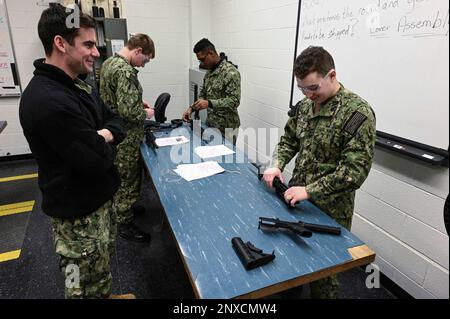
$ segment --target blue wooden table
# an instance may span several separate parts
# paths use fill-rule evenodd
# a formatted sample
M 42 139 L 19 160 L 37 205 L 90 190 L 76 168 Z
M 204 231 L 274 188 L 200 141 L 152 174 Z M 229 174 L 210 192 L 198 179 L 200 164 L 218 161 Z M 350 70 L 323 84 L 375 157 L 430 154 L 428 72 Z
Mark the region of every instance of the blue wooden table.
M 231 155 L 207 160 L 216 160 L 225 169 L 224 173 L 196 181 L 187 182 L 174 172 L 183 154 L 188 154 L 191 162 L 198 163 L 202 160 L 194 154 L 192 145 L 194 140 L 188 125 L 169 132 L 155 134 L 156 138 L 181 135 L 187 136 L 192 142 L 180 146 L 164 147 L 154 150 L 142 142 L 141 152 L 146 167 L 154 183 L 172 231 L 195 293 L 198 298 L 260 298 L 340 272 L 372 262 L 376 256 L 361 240 L 343 228 L 340 236 L 315 233 L 308 239 L 286 232 L 266 232 L 258 229 L 259 217 L 276 217 L 288 221 L 301 221 L 334 226 L 339 226 L 336 222 L 308 201 L 299 203 L 296 208 L 290 209 L 269 189 L 257 179 L 257 169 L 249 163 L 236 163 L 236 159 L 244 156 Z M 276 257 L 274 261 L 261 267 L 248 271 L 242 265 L 230 242 L 233 237 L 241 237 L 244 242 L 249 241 L 266 253 L 275 252 Z M 197 138 L 194 146 L 200 146 Z

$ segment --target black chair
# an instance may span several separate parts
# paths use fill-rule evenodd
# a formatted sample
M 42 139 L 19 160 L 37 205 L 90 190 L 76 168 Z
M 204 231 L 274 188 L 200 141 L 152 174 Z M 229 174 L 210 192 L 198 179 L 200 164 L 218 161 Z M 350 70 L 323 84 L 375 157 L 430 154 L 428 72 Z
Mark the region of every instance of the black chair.
M 171 97 L 171 95 L 167 93 L 163 93 L 158 96 L 158 97 L 154 105 L 155 121 L 159 123 L 164 123 L 167 119 L 165 115 L 165 111 Z
M 448 235 L 449 233 L 449 208 L 450 204 L 449 195 L 448 195 L 445 202 L 444 213 L 444 222 L 446 229 Z

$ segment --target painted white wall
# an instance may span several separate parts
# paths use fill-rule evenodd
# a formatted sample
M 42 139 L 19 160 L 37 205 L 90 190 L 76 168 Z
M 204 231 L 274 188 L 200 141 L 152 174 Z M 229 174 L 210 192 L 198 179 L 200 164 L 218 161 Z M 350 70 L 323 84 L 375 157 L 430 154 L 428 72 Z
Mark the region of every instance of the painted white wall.
M 218 51 L 222 51 L 226 53 L 230 61 L 238 65 L 241 76 L 242 95 L 239 110 L 241 121 L 241 127 L 244 131 L 249 128 L 283 128 L 288 118 L 287 113 L 289 105 L 296 31 L 296 25 L 298 1 L 294 0 L 248 0 L 244 1 L 234 0 L 215 0 L 213 4 L 211 15 L 212 26 L 211 39 L 216 46 Z M 270 152 L 277 143 L 277 139 L 269 140 L 259 147 L 253 143 L 249 143 L 244 134 L 240 134 L 238 143 L 246 142 L 241 147 L 248 153 L 250 158 L 266 163 L 270 156 Z M 289 165 L 288 170 L 293 167 Z M 264 136 L 259 137 L 264 140 Z M 253 156 L 256 152 L 258 156 Z
M 357 194 L 352 231 L 376 251 L 378 256 L 376 262 L 380 267 L 382 271 L 413 296 L 417 298 L 449 298 L 449 238 L 446 232 L 443 219 L 443 209 L 449 190 L 449 168 L 427 166 L 410 159 L 377 149 L 373 167 L 367 180 Z
M 211 27 L 212 29 L 211 19 L 212 15 L 211 14 L 212 6 L 213 2 L 209 0 L 190 0 L 190 46 L 189 50 L 190 58 L 190 68 L 198 68 L 199 63 L 196 56 L 193 52 L 193 48 L 198 41 L 203 38 L 211 38 Z
M 44 57 L 44 52 L 37 33 L 37 26 L 42 10 L 46 8 L 38 6 L 36 0 L 6 0 L 7 7 L 13 44 L 22 90 L 24 90 L 33 75 L 32 72 L 34 71 L 33 62 L 37 57 Z M 8 121 L 8 125 L 4 131 L 0 134 L 0 156 L 24 154 L 30 153 L 28 145 L 22 131 L 19 120 L 18 113 L 20 97 L 12 97 L 10 98 L 0 98 L 0 119 Z
M 144 91 L 144 99 L 153 105 L 160 93 L 167 92 L 172 96 L 166 112 L 167 119 L 181 118 L 182 113 L 187 107 L 189 102 L 188 79 L 188 71 L 190 64 L 190 57 L 189 52 L 191 52 L 190 39 L 190 0 L 126 0 L 122 1 L 123 17 L 127 19 L 128 33 L 147 33 L 155 43 L 156 57 L 142 69 L 139 69 L 139 79 Z

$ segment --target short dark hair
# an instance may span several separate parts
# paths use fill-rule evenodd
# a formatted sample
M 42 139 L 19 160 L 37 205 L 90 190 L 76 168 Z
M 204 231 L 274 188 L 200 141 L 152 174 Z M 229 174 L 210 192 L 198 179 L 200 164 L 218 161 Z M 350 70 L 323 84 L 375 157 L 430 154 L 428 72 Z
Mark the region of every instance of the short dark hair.
M 131 50 L 138 48 L 142 48 L 142 53 L 146 55 L 151 55 L 153 59 L 155 56 L 155 48 L 153 40 L 147 35 L 142 33 L 138 33 L 133 35 L 129 38 L 129 39 L 126 44 L 126 47 Z
M 335 68 L 334 60 L 328 51 L 321 47 L 310 46 L 301 53 L 296 59 L 294 65 L 294 75 L 302 80 L 311 73 L 316 72 L 325 77 L 330 70 Z
M 214 45 L 206 38 L 202 38 L 199 42 L 198 41 L 194 47 L 194 53 L 196 54 L 200 52 L 205 52 L 211 50 L 216 53 L 218 53 L 217 52 Z
M 79 28 L 72 27 L 67 27 L 66 22 L 67 18 L 73 13 L 73 9 L 67 8 L 59 4 L 55 4 L 42 12 L 38 25 L 38 31 L 39 37 L 44 47 L 45 52 L 47 56 L 52 55 L 54 38 L 58 35 L 62 37 L 72 46 L 75 38 L 79 35 Z M 80 12 L 79 17 L 80 15 L 79 27 L 82 28 L 95 28 L 95 20 L 91 17 Z

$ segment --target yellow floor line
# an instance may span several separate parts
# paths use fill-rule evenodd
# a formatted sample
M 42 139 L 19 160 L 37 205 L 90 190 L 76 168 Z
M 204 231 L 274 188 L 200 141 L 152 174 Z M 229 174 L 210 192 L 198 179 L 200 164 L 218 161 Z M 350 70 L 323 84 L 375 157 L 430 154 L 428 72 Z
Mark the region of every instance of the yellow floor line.
M 0 205 L 0 216 L 5 216 L 15 214 L 32 211 L 34 206 L 35 201 L 26 201 L 26 202 L 4 205 Z
M 17 251 L 12 251 L 0 254 L 0 262 L 8 261 L 11 260 L 16 259 L 20 257 L 21 250 L 15 250 Z
M 16 176 L 10 177 L 0 178 L 0 182 L 6 182 L 20 180 L 24 179 L 28 179 L 37 178 L 38 176 L 37 172 L 36 174 L 31 174 Z

